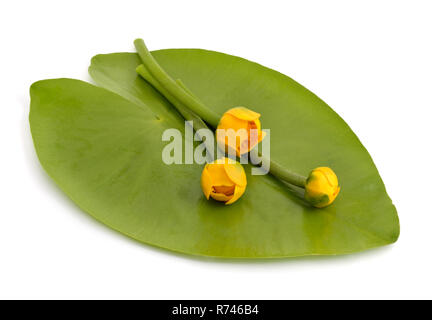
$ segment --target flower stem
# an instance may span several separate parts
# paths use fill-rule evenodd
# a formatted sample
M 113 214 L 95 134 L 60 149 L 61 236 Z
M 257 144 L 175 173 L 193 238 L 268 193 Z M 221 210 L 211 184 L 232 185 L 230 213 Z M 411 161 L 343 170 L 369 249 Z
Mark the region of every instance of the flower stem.
M 136 39 L 134 42 L 136 49 L 142 61 L 144 66 L 147 70 L 159 83 L 166 90 L 176 99 L 195 113 L 201 116 L 201 118 L 215 128 L 216 128 L 220 118 L 216 113 L 209 109 L 199 101 L 188 93 L 164 71 L 150 53 L 142 39 Z
M 282 180 L 302 188 L 305 188 L 307 178 L 303 176 L 296 173 L 290 171 L 283 167 L 279 164 L 273 161 L 270 161 L 270 173 L 274 176 Z
M 182 116 L 186 121 L 191 121 L 194 132 L 202 129 L 206 129 L 211 131 L 202 119 L 197 115 L 186 107 L 169 93 L 166 89 L 161 86 L 160 84 L 150 73 L 143 65 L 139 65 L 136 69 L 136 72 L 142 77 L 151 85 L 172 104 L 176 107 L 177 110 Z M 214 145 L 210 145 L 210 141 L 206 141 L 205 137 L 201 137 L 205 144 L 207 151 L 208 156 L 213 160 L 214 158 Z M 180 79 L 177 79 L 176 82 L 187 94 L 191 94 L 189 90 L 185 86 Z
M 163 96 L 171 103 L 175 106 L 177 110 L 186 120 L 195 122 L 197 127 L 196 128 L 194 123 L 194 129 L 198 130 L 202 128 L 209 128 L 205 124 L 200 117 L 199 117 L 188 108 L 186 107 L 173 96 L 163 87 L 161 85 L 150 73 L 143 65 L 140 65 L 136 68 L 136 72 L 148 82 L 152 86 Z M 177 83 L 182 86 L 184 86 L 180 80 L 177 80 Z
M 213 127 L 216 128 L 220 118 L 217 114 L 209 109 L 184 85 L 180 79 L 174 80 L 162 69 L 149 52 L 142 39 L 137 39 L 134 43 L 143 64 L 137 67 L 136 71 L 141 76 L 169 101 L 173 104 L 186 121 L 193 121 L 193 128 L 195 131 L 201 129 L 208 128 L 203 119 Z M 270 166 L 270 173 L 277 178 L 296 186 L 305 188 L 306 181 L 306 177 L 290 171 L 279 164 L 263 157 L 262 162 L 267 162 Z
M 285 168 L 276 162 L 267 158 L 263 157 L 261 153 L 251 152 L 248 154 L 252 161 L 252 163 L 258 166 L 269 168 L 269 172 L 275 177 L 298 187 L 305 188 L 307 178 L 303 176 L 293 172 Z M 261 162 L 259 161 L 261 158 Z

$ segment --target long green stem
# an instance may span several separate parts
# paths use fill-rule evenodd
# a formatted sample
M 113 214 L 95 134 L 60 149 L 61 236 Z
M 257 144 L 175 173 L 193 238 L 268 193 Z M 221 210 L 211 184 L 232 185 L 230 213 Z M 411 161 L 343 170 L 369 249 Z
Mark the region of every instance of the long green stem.
M 202 103 L 193 94 L 179 79 L 175 81 L 159 66 L 150 53 L 141 39 L 137 39 L 134 43 L 144 65 L 137 66 L 136 72 L 140 75 L 165 97 L 169 101 L 173 104 L 186 121 L 193 121 L 193 127 L 195 131 L 203 128 L 209 129 L 202 120 L 200 116 L 212 126 L 216 129 L 220 117 L 209 109 Z M 306 183 L 306 177 L 290 171 L 279 164 L 271 160 L 262 158 L 262 162 L 269 162 L 270 168 L 270 173 L 277 178 L 296 186 L 304 188 Z
M 258 166 L 259 165 L 262 167 L 268 167 L 270 173 L 277 178 L 284 181 L 294 185 L 300 187 L 304 188 L 306 183 L 307 178 L 303 176 L 293 172 L 285 168 L 276 162 L 267 158 L 263 157 L 261 153 L 250 152 L 249 155 L 252 160 L 252 163 Z
M 200 117 L 186 107 L 174 97 L 164 88 L 160 84 L 149 72 L 143 65 L 139 65 L 136 70 L 138 74 L 142 77 L 160 93 L 172 104 L 176 107 L 177 110 L 182 116 L 186 121 L 191 121 L 192 123 L 193 130 L 197 131 L 201 129 L 206 129 L 211 131 Z M 210 145 L 210 141 L 206 141 L 205 137 L 201 137 L 204 141 L 208 154 L 211 159 L 214 159 L 214 145 Z M 183 88 L 187 94 L 191 94 L 184 84 L 182 83 L 180 79 L 177 79 L 176 82 L 179 86 Z
M 273 161 L 270 161 L 270 173 L 276 177 L 299 187 L 305 188 L 307 178 L 303 176 L 296 173 L 290 171 L 283 167 L 279 164 Z
M 135 71 L 146 80 L 150 84 L 169 101 L 173 104 L 181 115 L 188 121 L 194 121 L 194 129 L 198 130 L 202 128 L 208 128 L 199 116 L 194 113 L 188 108 L 186 107 L 173 96 L 163 87 L 161 85 L 150 73 L 143 65 L 139 65 Z M 185 86 L 178 79 L 177 83 L 182 86 Z
M 186 106 L 195 113 L 201 116 L 201 118 L 215 128 L 216 128 L 220 118 L 216 113 L 209 109 L 199 101 L 189 94 L 164 71 L 156 61 L 148 50 L 143 40 L 137 38 L 134 42 L 136 49 L 142 61 L 144 66 L 149 72 L 160 84 L 166 90 L 181 103 Z

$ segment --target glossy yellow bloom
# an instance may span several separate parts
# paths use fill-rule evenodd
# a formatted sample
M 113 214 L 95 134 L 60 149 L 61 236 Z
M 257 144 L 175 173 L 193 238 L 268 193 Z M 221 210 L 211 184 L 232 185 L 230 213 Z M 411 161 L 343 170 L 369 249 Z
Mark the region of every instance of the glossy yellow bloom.
M 320 208 L 330 205 L 335 199 L 339 193 L 340 189 L 337 177 L 333 170 L 327 167 L 320 167 L 315 169 L 310 173 L 305 186 L 305 199 L 309 202 L 314 206 Z
M 221 144 L 226 146 L 227 148 L 235 150 L 237 156 L 248 152 L 264 138 L 265 134 L 266 133 L 261 131 L 260 114 L 248 109 L 244 107 L 236 107 L 226 111 L 220 120 L 217 129 L 217 138 Z
M 202 172 L 201 180 L 201 184 L 204 195 L 208 200 L 211 196 L 214 200 L 225 202 L 226 205 L 232 204 L 240 198 L 245 191 L 247 182 L 245 172 L 242 165 L 238 162 L 232 163 L 226 158 L 222 158 L 210 163 L 206 164 Z

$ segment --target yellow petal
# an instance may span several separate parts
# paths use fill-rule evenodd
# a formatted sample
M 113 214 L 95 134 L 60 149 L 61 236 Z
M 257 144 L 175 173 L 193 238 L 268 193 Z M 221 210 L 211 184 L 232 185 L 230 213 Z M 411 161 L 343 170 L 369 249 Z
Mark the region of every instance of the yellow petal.
M 211 193 L 211 197 L 216 200 L 219 201 L 226 202 L 230 200 L 233 196 L 233 195 L 228 196 L 222 193 Z
M 239 199 L 243 194 L 245 192 L 246 186 L 236 186 L 235 188 L 234 195 L 231 197 L 232 198 L 225 203 L 227 205 L 229 205 L 233 203 Z
M 212 186 L 229 186 L 234 184 L 228 176 L 225 171 L 223 162 L 213 162 L 215 163 L 208 164 L 206 165 L 209 175 L 211 176 Z
M 216 193 L 225 194 L 227 196 L 232 196 L 234 193 L 235 189 L 235 185 L 230 185 L 232 186 L 214 186 L 213 188 L 213 192 Z
M 260 133 L 261 131 L 261 124 L 260 120 L 256 119 L 257 120 L 254 120 L 255 125 Z
M 237 107 L 231 109 L 224 113 L 224 114 L 221 118 L 216 131 L 219 144 L 225 146 L 228 151 L 234 151 L 239 156 L 248 152 L 264 138 L 261 129 L 261 123 L 259 120 L 260 114 L 244 107 Z M 256 130 L 257 135 L 253 136 L 250 130 Z M 220 130 L 225 130 L 225 134 L 224 136 Z
M 334 187 L 338 186 L 338 180 L 336 175 L 332 169 L 327 167 L 319 167 L 313 170 L 323 174 L 327 180 L 329 184 L 330 185 Z
M 214 186 L 211 195 L 213 199 L 220 201 L 224 201 L 224 202 L 229 200 L 233 197 L 235 190 L 235 185 L 230 185 L 232 186 Z
M 237 162 L 233 164 L 228 163 L 224 164 L 224 168 L 227 175 L 231 180 L 234 183 L 238 186 L 246 186 L 247 182 L 246 175 L 242 165 Z
M 244 107 L 236 107 L 227 111 L 226 114 L 230 114 L 237 118 L 248 121 L 253 121 L 257 119 L 261 116 L 260 114 L 249 109 Z
M 340 192 L 340 188 L 337 177 L 333 170 L 327 167 L 320 167 L 315 169 L 310 173 L 306 183 L 305 190 L 305 198 L 314 206 L 320 208 L 330 205 L 335 199 Z
M 225 113 L 220 120 L 217 129 L 226 129 L 224 130 L 232 129 L 235 131 L 239 131 L 237 130 L 243 129 L 247 130 L 248 128 L 249 122 L 240 118 L 236 117 L 235 116 L 231 114 Z
M 208 200 L 210 197 L 218 201 L 222 201 L 229 204 L 235 202 L 245 191 L 247 182 L 246 179 L 246 175 L 241 164 L 234 160 L 225 157 L 216 160 L 213 162 L 206 165 L 203 170 L 201 177 L 201 184 L 204 194 Z

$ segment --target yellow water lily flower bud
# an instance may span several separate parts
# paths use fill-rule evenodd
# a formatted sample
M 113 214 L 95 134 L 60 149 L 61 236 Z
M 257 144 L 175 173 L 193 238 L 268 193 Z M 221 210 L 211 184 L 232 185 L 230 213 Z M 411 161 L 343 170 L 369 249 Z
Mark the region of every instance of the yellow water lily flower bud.
M 340 189 L 337 177 L 333 170 L 327 167 L 319 167 L 311 171 L 306 181 L 305 190 L 305 199 L 309 202 L 314 206 L 320 208 L 330 205 L 335 199 L 339 193 Z
M 208 201 L 211 196 L 214 200 L 225 202 L 226 205 L 232 204 L 240 198 L 245 191 L 247 182 L 245 172 L 242 165 L 236 161 L 226 158 L 222 158 L 210 163 L 206 164 L 202 172 L 201 181 L 201 186 L 204 194 Z
M 248 152 L 264 138 L 265 132 L 261 132 L 260 114 L 248 109 L 244 107 L 236 107 L 225 112 L 221 118 L 216 131 L 217 137 L 220 144 L 224 145 L 228 148 L 234 150 L 237 156 L 241 155 Z

